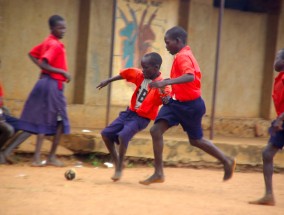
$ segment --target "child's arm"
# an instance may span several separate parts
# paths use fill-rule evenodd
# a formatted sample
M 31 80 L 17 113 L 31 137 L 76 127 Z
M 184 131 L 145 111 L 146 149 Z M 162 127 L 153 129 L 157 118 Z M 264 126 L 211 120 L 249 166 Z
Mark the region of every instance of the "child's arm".
M 279 115 L 275 121 L 274 121 L 269 129 L 270 134 L 273 135 L 278 131 L 283 130 L 282 125 L 283 125 L 284 117 L 284 113 L 283 113 Z
M 167 85 L 179 84 L 188 82 L 192 82 L 194 79 L 194 75 L 188 73 L 176 78 L 171 78 L 165 79 L 161 81 L 154 81 L 149 84 L 151 86 L 149 87 L 158 88 L 162 88 L 166 86 Z
M 283 113 L 279 115 L 275 121 L 274 120 L 273 127 L 274 127 L 278 130 L 282 130 L 282 126 L 284 118 L 284 111 Z
M 110 83 L 114 81 L 120 80 L 124 78 L 120 75 L 116 75 L 118 76 L 115 76 L 111 78 L 105 80 L 101 82 L 100 83 L 96 88 L 100 89 L 99 90 L 104 87 L 108 85 Z
M 40 69 L 39 60 L 39 59 L 33 56 L 29 53 L 28 55 L 34 64 L 36 64 Z
M 169 103 L 169 101 L 171 97 L 170 92 L 171 94 L 170 86 L 168 85 L 164 87 L 158 89 L 160 93 L 160 96 L 162 100 L 162 102 L 164 105 Z
M 46 59 L 44 59 L 41 61 L 37 58 L 33 56 L 30 53 L 29 55 L 30 59 L 40 68 L 44 70 L 45 70 L 55 73 L 62 74 L 67 80 L 67 82 L 70 82 L 71 81 L 71 77 L 69 73 L 70 72 L 65 71 L 61 69 L 57 68 L 51 66 Z

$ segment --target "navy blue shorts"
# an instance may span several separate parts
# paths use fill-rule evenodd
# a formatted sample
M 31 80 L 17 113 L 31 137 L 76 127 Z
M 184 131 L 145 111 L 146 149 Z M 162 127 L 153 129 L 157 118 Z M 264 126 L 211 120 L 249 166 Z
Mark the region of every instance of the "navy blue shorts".
M 190 101 L 185 102 L 181 102 L 176 100 L 171 99 L 169 103 L 167 105 L 163 105 L 158 114 L 157 119 L 156 117 L 155 123 L 160 120 L 162 119 L 167 121 L 170 127 L 175 126 L 179 124 L 182 126 L 184 131 L 187 132 L 188 136 L 192 139 L 201 139 L 203 136 L 202 122 L 202 118 L 206 111 L 205 103 L 201 97 L 198 98 L 198 99 Z
M 281 130 L 277 132 L 273 135 L 270 136 L 269 142 L 274 146 L 277 148 L 282 149 L 284 145 L 284 122 L 282 126 L 283 130 Z M 274 121 L 270 124 L 272 125 L 274 122 Z
M 150 122 L 150 119 L 144 118 L 145 117 L 140 117 L 137 113 L 128 109 L 125 111 L 120 112 L 119 116 L 109 125 L 106 128 L 102 130 L 101 134 L 104 136 L 108 137 L 110 140 L 119 144 L 118 137 L 122 139 L 124 143 L 128 144 L 128 143 L 136 133 L 146 128 Z

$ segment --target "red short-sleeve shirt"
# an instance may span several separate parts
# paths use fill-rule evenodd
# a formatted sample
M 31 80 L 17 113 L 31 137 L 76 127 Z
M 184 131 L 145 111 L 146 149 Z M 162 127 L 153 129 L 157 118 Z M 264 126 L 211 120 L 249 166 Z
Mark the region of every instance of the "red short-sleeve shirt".
M 142 100 L 141 106 L 137 109 L 135 109 L 135 106 L 139 89 L 140 89 L 141 83 L 143 82 L 144 78 L 142 70 L 135 68 L 129 68 L 122 70 L 120 73 L 121 77 L 122 77 L 128 82 L 134 83 L 136 86 L 136 88 L 133 94 L 131 99 L 129 108 L 140 116 L 153 120 L 155 119 L 158 113 L 158 109 L 159 107 L 162 103 L 161 96 L 163 96 L 163 94 L 156 88 L 149 88 L 148 91 L 147 95 L 143 101 Z M 157 78 L 152 81 L 160 81 L 164 78 L 162 78 L 161 73 Z M 165 90 L 166 93 L 169 93 L 170 91 L 169 87 L 167 86 Z
M 58 38 L 51 34 L 40 44 L 34 47 L 30 52 L 30 54 L 34 57 L 39 59 L 40 60 L 46 59 L 51 66 L 57 68 L 62 69 L 66 72 L 68 70 L 65 50 L 64 44 L 60 42 Z M 66 79 L 63 75 L 44 70 L 41 71 L 44 73 L 48 73 L 53 78 L 57 80 L 63 81 L 67 80 Z
M 3 87 L 1 81 L 0 84 L 0 97 L 3 97 L 4 92 L 3 91 Z
M 175 56 L 171 71 L 171 75 L 170 73 L 171 78 L 176 78 L 188 73 L 189 74 L 193 74 L 194 76 L 194 81 L 180 84 L 176 84 L 172 85 L 172 94 L 174 98 L 180 101 L 187 101 L 197 99 L 201 94 L 201 72 L 198 64 L 189 46 L 186 46 L 178 52 Z
M 274 82 L 273 92 L 272 95 L 276 112 L 278 116 L 282 113 L 284 112 L 284 71 L 281 71 L 275 79 Z

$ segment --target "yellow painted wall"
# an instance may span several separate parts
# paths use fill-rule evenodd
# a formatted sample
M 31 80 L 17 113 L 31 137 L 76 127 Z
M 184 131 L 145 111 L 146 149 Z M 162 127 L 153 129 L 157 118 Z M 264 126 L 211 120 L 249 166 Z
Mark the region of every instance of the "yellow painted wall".
M 70 72 L 74 73 L 74 66 L 76 50 L 77 30 L 78 8 L 78 0 L 63 0 L 59 1 L 53 0 L 48 1 L 36 0 L 28 0 L 24 1 L 18 0 L 0 0 L 1 10 L 0 18 L 1 16 L 0 28 L 2 29 L 1 33 L 0 48 L 1 46 L 0 57 L 1 63 L 0 72 L 0 76 L 3 81 L 7 98 L 24 100 L 28 95 L 38 78 L 40 70 L 31 62 L 27 55 L 30 49 L 42 41 L 50 33 L 48 23 L 48 19 L 51 15 L 58 14 L 64 17 L 67 23 L 67 32 L 64 39 L 62 41 L 66 44 L 68 64 Z M 66 88 L 66 92 L 65 93 L 69 103 L 72 103 L 73 86 L 72 81 Z
M 261 94 L 262 73 L 264 64 L 264 60 L 266 27 L 266 14 L 262 13 L 251 13 L 235 10 L 225 9 L 223 19 L 221 42 L 219 70 L 216 107 L 216 116 L 223 117 L 258 117 Z M 202 86 L 203 96 L 207 105 L 207 114 L 211 114 L 212 93 L 215 68 L 215 63 L 217 36 L 218 17 L 219 9 L 212 7 L 212 0 L 191 0 L 191 6 L 189 24 L 189 42 L 200 65 L 203 76 Z

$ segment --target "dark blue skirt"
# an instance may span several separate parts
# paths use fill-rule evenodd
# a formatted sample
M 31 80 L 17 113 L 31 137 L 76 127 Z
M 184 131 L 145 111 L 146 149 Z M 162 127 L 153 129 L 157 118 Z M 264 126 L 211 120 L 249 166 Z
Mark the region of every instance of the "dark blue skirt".
M 20 119 L 18 123 L 18 129 L 20 129 L 32 133 L 36 134 L 55 135 L 59 121 L 60 119 L 63 124 L 63 133 L 68 134 L 70 131 L 69 119 L 68 119 L 66 107 L 67 106 L 65 96 L 64 98 L 63 90 L 59 88 L 58 81 L 53 79 L 47 75 L 43 75 L 37 82 L 30 94 L 24 106 Z

